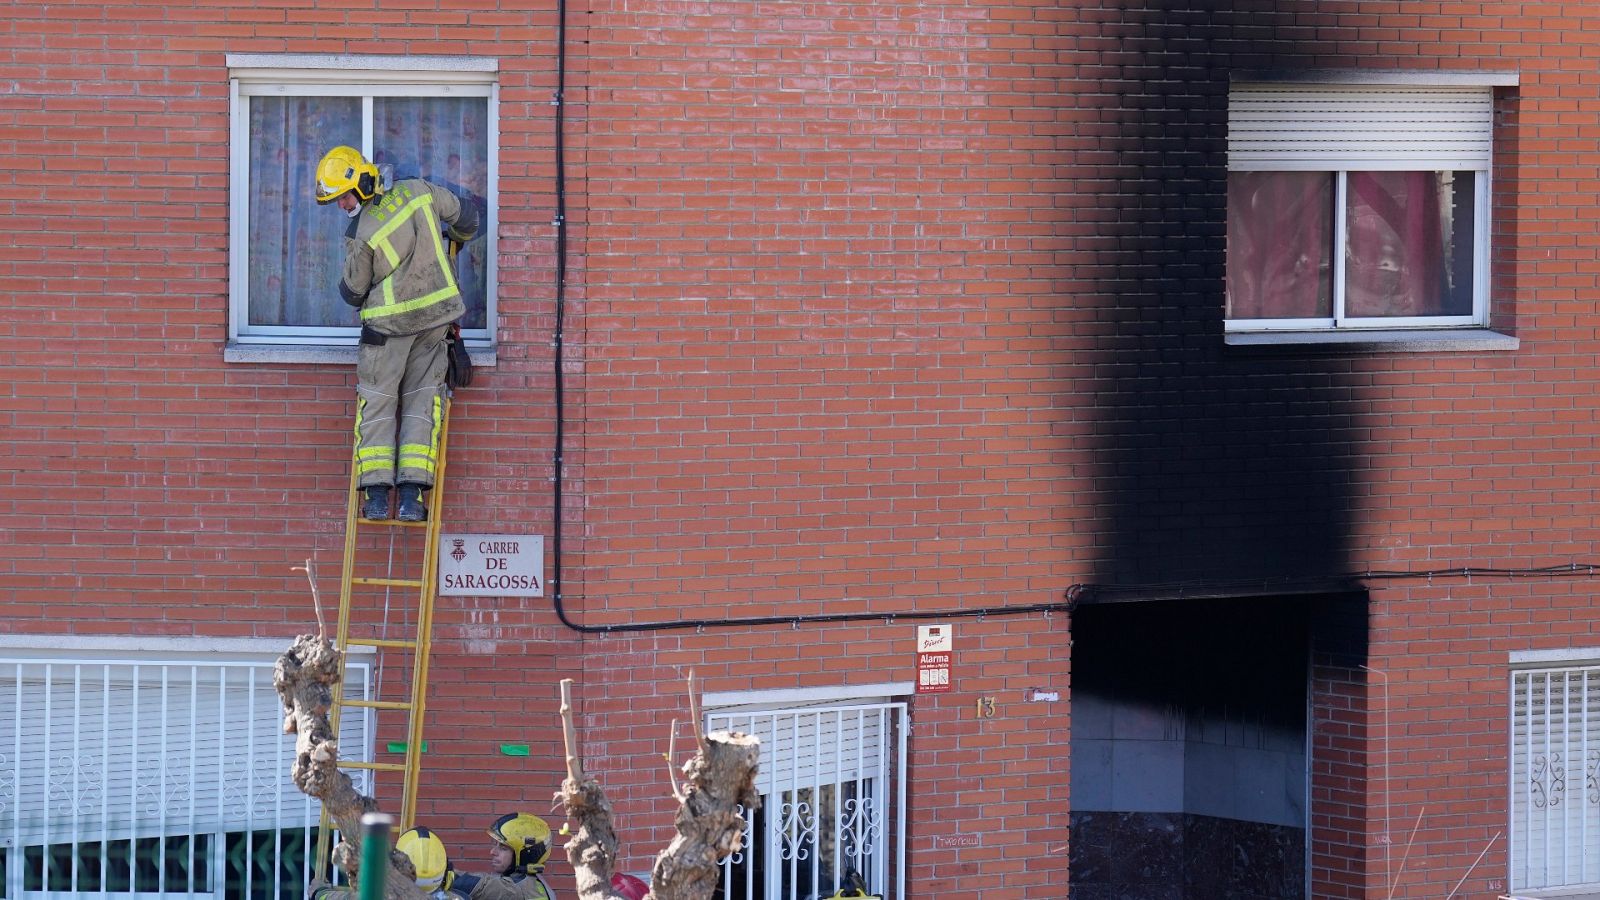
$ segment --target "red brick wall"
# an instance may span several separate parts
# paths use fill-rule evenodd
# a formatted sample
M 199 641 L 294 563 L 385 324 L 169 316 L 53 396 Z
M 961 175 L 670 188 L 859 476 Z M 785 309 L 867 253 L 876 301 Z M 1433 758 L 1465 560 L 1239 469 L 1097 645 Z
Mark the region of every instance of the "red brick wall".
M 1047 7 L 894 2 L 827 10 L 795 2 L 753 8 L 667 2 L 642 15 L 623 4 L 596 3 L 584 18 L 583 129 L 574 162 L 584 186 L 582 332 L 584 364 L 585 622 L 600 623 L 756 616 L 861 613 L 875 618 L 847 624 L 676 632 L 645 640 L 667 680 L 641 699 L 637 675 L 593 654 L 588 678 L 621 680 L 625 701 L 586 704 L 600 728 L 636 731 L 640 708 L 653 708 L 657 735 L 685 709 L 677 682 L 691 667 L 708 690 L 797 688 L 913 679 L 915 623 L 894 614 L 1059 601 L 1073 576 L 1072 472 L 1055 456 L 1071 446 L 1052 383 L 1066 360 L 1051 279 L 1061 241 L 1047 191 L 1056 153 L 1057 39 Z M 1026 703 L 1029 687 L 1067 691 L 1067 617 L 1035 615 L 956 620 L 955 691 L 912 702 L 908 884 L 914 896 L 1048 896 L 1060 891 L 1067 865 L 1066 703 Z M 663 776 L 649 768 L 617 792 L 624 813 L 665 806 Z M 976 699 L 994 697 L 996 716 L 979 720 Z M 643 846 L 665 839 L 663 819 Z
M 7 345 L 5 386 L 0 387 L 0 520 L 0 632 L 288 638 L 315 626 L 306 578 L 291 569 L 314 556 L 325 607 L 338 598 L 354 383 L 353 365 L 226 364 L 229 117 L 226 53 L 489 54 L 500 59 L 500 363 L 457 402 L 451 432 L 449 529 L 471 532 L 548 533 L 552 416 L 550 351 L 553 179 L 553 9 L 500 9 L 481 4 L 382 12 L 327 4 L 71 3 L 5 6 L 0 12 L 0 218 L 8 249 L 0 253 L 0 335 Z M 467 869 L 481 866 L 486 823 L 515 805 L 546 813 L 561 770 L 555 679 L 576 669 L 577 645 L 544 601 L 448 598 L 439 604 L 420 819 L 443 831 Z M 391 660 L 386 685 L 406 683 L 404 661 Z M 527 758 L 504 755 L 501 744 L 528 744 Z M 404 736 L 388 727 L 379 734 L 379 749 Z
M 542 601 L 446 601 L 433 680 L 438 730 L 422 814 L 463 847 L 476 847 L 479 822 L 511 801 L 542 811 L 558 777 L 555 680 L 577 677 L 587 757 L 618 799 L 632 869 L 665 839 L 665 724 L 684 715 L 683 675 L 714 691 L 887 682 L 913 677 L 911 613 L 1053 602 L 1069 584 L 1251 573 L 1238 552 L 1274 540 L 1273 574 L 1545 564 L 1594 559 L 1594 48 L 1585 5 L 1401 2 L 1067 5 L 986 2 L 736 6 L 597 2 L 573 7 L 567 112 L 573 268 L 567 313 L 566 604 L 575 621 L 597 626 L 750 616 L 870 613 L 862 622 L 631 633 L 579 641 Z M 353 373 L 348 367 L 226 364 L 227 53 L 484 54 L 501 60 L 500 363 L 458 403 L 452 434 L 452 529 L 550 533 L 554 19 L 548 4 L 441 3 L 390 9 L 169 3 L 13 5 L 0 9 L 0 333 L 12 354 L 0 396 L 0 631 L 288 637 L 312 619 L 298 564 L 317 553 L 324 597 L 335 592 Z M 1497 105 L 1495 319 L 1523 339 L 1517 352 L 1237 357 L 1221 352 L 1222 135 L 1228 70 L 1336 66 L 1521 70 Z M 1372 667 L 1388 674 L 1388 696 L 1326 676 L 1318 691 L 1341 731 L 1317 742 L 1339 787 L 1314 814 L 1318 896 L 1388 892 L 1380 848 L 1412 843 L 1396 896 L 1442 897 L 1489 847 L 1462 890 L 1489 897 L 1505 871 L 1504 656 L 1509 650 L 1590 645 L 1589 580 L 1374 581 Z M 910 881 L 917 896 L 1041 897 L 1066 882 L 1067 704 L 1023 703 L 1027 688 L 1068 689 L 1068 618 L 1038 614 L 957 618 L 956 691 L 913 700 Z M 502 742 L 529 743 L 527 761 L 500 754 Z M 997 698 L 994 719 L 973 715 L 981 696 Z

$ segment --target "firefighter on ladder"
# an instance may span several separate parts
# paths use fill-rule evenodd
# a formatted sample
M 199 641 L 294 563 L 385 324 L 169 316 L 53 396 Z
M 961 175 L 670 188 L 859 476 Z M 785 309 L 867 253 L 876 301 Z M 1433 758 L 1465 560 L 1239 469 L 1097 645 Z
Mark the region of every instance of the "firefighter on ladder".
M 358 487 L 363 491 L 362 518 L 378 520 L 390 519 L 390 490 L 398 484 L 395 517 L 408 522 L 426 521 L 427 509 L 421 495 L 434 484 L 447 362 L 446 334 L 466 310 L 451 265 L 454 249 L 477 235 L 480 213 L 470 201 L 420 178 L 391 183 L 359 151 L 345 145 L 330 149 L 316 168 L 315 198 L 319 204 L 335 203 L 350 219 L 345 235 L 345 261 L 339 291 L 342 300 L 360 309 L 361 331 L 357 370 L 356 457 Z

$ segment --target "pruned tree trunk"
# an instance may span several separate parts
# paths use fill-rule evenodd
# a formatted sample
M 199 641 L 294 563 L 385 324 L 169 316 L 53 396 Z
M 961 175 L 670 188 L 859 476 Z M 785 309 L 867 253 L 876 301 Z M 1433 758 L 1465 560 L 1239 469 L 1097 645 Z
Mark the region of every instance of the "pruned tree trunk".
M 719 731 L 705 735 L 698 752 L 683 768 L 687 780 L 675 821 L 678 834 L 657 857 L 652 874 L 652 899 L 657 900 L 707 900 L 713 896 L 721 877 L 720 862 L 740 848 L 745 827 L 743 809 L 754 810 L 761 802 L 754 783 L 759 757 L 759 739 L 742 733 Z
M 568 817 L 577 822 L 577 827 L 565 846 L 567 857 L 574 873 L 579 900 L 620 900 L 620 896 L 613 891 L 610 884 L 619 844 L 613 826 L 611 806 L 598 782 L 594 778 L 580 775 L 577 779 L 570 777 L 564 780 L 556 799 L 562 803 Z
M 754 810 L 761 802 L 755 784 L 760 742 L 755 737 L 733 732 L 715 732 L 700 738 L 698 752 L 681 770 L 688 779 L 681 791 L 675 783 L 671 788 L 681 804 L 675 819 L 678 835 L 657 857 L 652 874 L 650 900 L 707 900 L 713 896 L 720 878 L 719 863 L 740 847 L 745 825 L 743 810 Z M 571 679 L 561 682 L 561 710 L 566 748 L 568 775 L 556 796 L 578 827 L 565 849 L 577 881 L 579 900 L 619 900 L 610 883 L 618 848 L 610 804 L 597 780 L 584 774 L 577 753 L 571 701 Z M 690 674 L 691 708 L 693 704 L 693 678 Z
M 361 816 L 379 808 L 374 799 L 357 791 L 348 775 L 338 768 L 338 743 L 329 719 L 334 685 L 339 679 L 341 653 L 329 638 L 301 634 L 276 662 L 273 681 L 285 709 L 284 732 L 296 734 L 296 757 L 291 769 L 291 781 L 305 794 L 321 801 L 329 819 L 333 821 L 341 833 L 341 843 L 332 850 L 332 860 L 347 876 L 351 884 L 359 884 Z M 425 894 L 415 885 L 415 871 L 406 855 L 390 850 L 390 870 L 385 877 L 386 900 L 424 900 Z
M 672 785 L 672 792 L 682 803 L 675 820 L 678 835 L 655 859 L 650 900 L 710 900 L 718 886 L 720 862 L 740 847 L 745 823 L 743 811 L 756 809 L 760 801 L 755 785 L 760 742 L 755 737 L 729 731 L 700 736 L 696 711 L 697 753 L 683 766 L 684 786 Z M 331 857 L 355 885 L 359 881 L 361 817 L 379 807 L 374 799 L 357 791 L 348 775 L 338 768 L 338 743 L 329 719 L 334 685 L 339 679 L 341 652 L 323 635 L 301 635 L 277 661 L 273 680 L 286 711 L 284 731 L 296 734 L 296 757 L 289 774 L 299 790 L 320 801 L 343 837 Z M 621 900 L 610 884 L 618 847 L 611 806 L 597 780 L 584 775 L 577 753 L 571 705 L 571 679 L 560 683 L 568 775 L 556 797 L 578 826 L 566 848 L 581 900 Z M 391 850 L 385 886 L 386 900 L 425 900 L 408 857 Z M 695 707 L 692 673 L 689 680 L 691 710 Z

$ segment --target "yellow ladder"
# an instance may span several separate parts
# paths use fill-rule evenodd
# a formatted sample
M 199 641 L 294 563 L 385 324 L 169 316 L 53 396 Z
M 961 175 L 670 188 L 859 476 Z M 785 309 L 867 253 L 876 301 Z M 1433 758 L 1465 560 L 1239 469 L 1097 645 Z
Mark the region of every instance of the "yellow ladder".
M 425 522 L 378 521 L 360 518 L 361 494 L 355 455 L 352 451 L 336 645 L 341 650 L 339 680 L 334 684 L 330 723 L 334 735 L 340 735 L 341 712 L 345 707 L 407 711 L 404 763 L 339 761 L 342 768 L 370 770 L 376 772 L 401 772 L 402 784 L 395 834 L 413 827 L 423 744 L 422 735 L 435 598 L 437 589 L 439 535 L 444 492 L 451 399 L 447 387 L 440 394 L 442 405 L 434 485 L 427 495 L 428 516 Z M 344 698 L 345 666 L 350 648 L 373 647 L 381 654 L 393 651 L 410 651 L 412 661 L 409 693 L 399 700 Z M 415 589 L 417 600 L 414 638 L 388 638 L 388 595 L 392 589 Z M 423 540 L 420 563 L 407 566 L 417 572 L 417 577 L 395 577 L 394 546 L 397 535 L 415 536 L 419 531 Z M 379 549 L 362 545 L 362 537 L 387 533 L 389 556 L 382 577 L 355 574 L 375 562 L 361 557 L 375 555 Z M 315 872 L 327 871 L 332 824 L 324 809 L 317 844 Z M 383 605 L 381 618 L 374 620 L 375 608 L 360 604 L 375 601 L 374 589 L 382 591 Z M 366 621 L 352 622 L 359 612 Z

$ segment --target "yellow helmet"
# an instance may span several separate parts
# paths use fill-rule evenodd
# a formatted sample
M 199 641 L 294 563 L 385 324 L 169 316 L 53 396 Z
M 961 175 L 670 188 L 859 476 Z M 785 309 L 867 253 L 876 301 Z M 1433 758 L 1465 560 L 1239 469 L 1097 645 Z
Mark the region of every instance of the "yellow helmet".
M 498 819 L 488 830 L 488 834 L 497 842 L 510 848 L 514 855 L 514 868 L 528 874 L 535 874 L 543 870 L 543 865 L 549 854 L 550 827 L 541 817 L 525 813 L 510 813 Z
M 319 162 L 316 169 L 315 197 L 317 202 L 325 204 L 352 190 L 361 201 L 370 200 L 377 191 L 380 179 L 378 169 L 366 160 L 359 151 L 351 147 L 340 145 L 329 150 Z
M 410 858 L 416 871 L 416 884 L 425 891 L 448 889 L 454 874 L 448 861 L 446 849 L 441 839 L 427 828 L 415 827 L 402 833 L 397 840 L 395 848 Z

